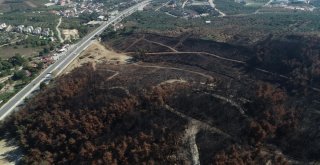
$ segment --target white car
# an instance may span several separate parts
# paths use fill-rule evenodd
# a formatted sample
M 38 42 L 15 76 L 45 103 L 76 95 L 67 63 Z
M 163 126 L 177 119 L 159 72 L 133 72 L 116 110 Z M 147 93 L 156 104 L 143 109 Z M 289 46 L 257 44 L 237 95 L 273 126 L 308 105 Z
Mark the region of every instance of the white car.
M 44 77 L 44 79 L 52 79 L 52 73 L 47 73 Z

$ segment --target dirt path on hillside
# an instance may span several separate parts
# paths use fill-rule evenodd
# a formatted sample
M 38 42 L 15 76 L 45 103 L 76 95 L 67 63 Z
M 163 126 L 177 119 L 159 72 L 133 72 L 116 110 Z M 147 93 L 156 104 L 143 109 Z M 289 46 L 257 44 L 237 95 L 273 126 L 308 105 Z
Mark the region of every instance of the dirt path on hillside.
M 58 38 L 60 42 L 61 43 L 65 42 L 64 41 L 61 35 L 61 32 L 59 28 L 62 22 L 62 17 L 60 17 L 59 20 L 58 25 L 57 23 L 56 29 L 58 36 Z
M 147 68 L 151 68 L 164 69 L 174 70 L 183 71 L 199 75 L 211 80 L 212 80 L 214 79 L 215 78 L 210 75 L 198 72 L 185 69 L 178 68 L 172 67 L 163 66 L 151 65 L 147 65 L 135 63 L 132 65 L 134 65 Z
M 151 41 L 152 40 L 142 39 L 150 43 L 165 47 L 169 49 L 174 52 L 179 52 L 177 50 L 171 47 L 166 45 L 159 42 Z
M 225 138 L 229 138 L 234 139 L 232 136 L 217 128 L 207 123 L 193 118 L 176 110 L 168 105 L 165 105 L 165 108 L 169 111 L 184 119 L 188 121 L 189 123 L 185 131 L 184 135 L 182 139 L 184 142 L 188 144 L 189 148 L 190 161 L 191 160 L 192 160 L 192 164 L 195 165 L 200 165 L 200 158 L 198 148 L 196 141 L 196 137 L 198 133 L 200 130 L 207 131 L 212 133 L 221 135 L 225 137 Z
M 202 54 L 215 57 L 216 58 L 223 60 L 237 63 L 246 64 L 246 62 L 242 61 L 229 58 L 226 58 L 215 54 L 204 52 L 157 52 L 153 53 L 144 53 L 147 55 L 159 55 L 174 54 L 181 54 L 179 55 L 188 54 Z
M 130 49 L 130 48 L 138 43 L 143 40 L 145 36 L 142 36 L 142 37 L 136 40 L 124 50 L 125 52 Z

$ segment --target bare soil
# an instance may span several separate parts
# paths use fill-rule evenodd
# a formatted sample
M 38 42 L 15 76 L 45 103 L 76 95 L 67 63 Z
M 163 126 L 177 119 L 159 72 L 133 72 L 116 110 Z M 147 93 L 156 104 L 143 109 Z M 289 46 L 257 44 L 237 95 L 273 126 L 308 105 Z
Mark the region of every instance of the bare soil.
M 68 40 L 75 39 L 79 38 L 79 34 L 77 29 L 63 29 L 62 32 L 63 37 L 64 35 L 64 40 Z
M 25 1 L 25 3 L 29 6 L 33 8 L 36 8 L 37 6 L 37 5 L 30 1 Z
M 0 164 L 3 165 L 15 165 L 15 162 L 14 161 L 10 161 L 8 158 L 10 154 L 11 153 L 16 151 L 17 150 L 17 146 L 14 146 L 10 144 L 5 140 L 0 140 Z M 12 156 L 10 159 L 14 159 Z M 15 157 L 15 159 L 18 159 L 18 157 Z M 16 156 L 18 156 L 17 154 Z
M 123 53 L 118 53 L 112 50 L 110 50 L 105 47 L 100 43 L 98 41 L 94 41 L 85 51 L 80 54 L 80 56 L 69 65 L 65 72 L 69 72 L 74 69 L 83 65 L 84 64 L 89 63 L 93 63 L 95 66 L 97 63 L 116 64 L 125 64 L 131 57 Z
M 31 57 L 37 55 L 38 55 L 39 50 L 41 50 L 41 48 L 33 48 L 29 47 L 29 48 L 20 47 L 16 49 L 12 47 L 14 46 L 9 46 L 7 47 L 1 47 L 0 50 L 0 56 L 3 58 L 9 58 L 13 56 L 18 53 L 19 54 L 20 54 L 27 57 Z

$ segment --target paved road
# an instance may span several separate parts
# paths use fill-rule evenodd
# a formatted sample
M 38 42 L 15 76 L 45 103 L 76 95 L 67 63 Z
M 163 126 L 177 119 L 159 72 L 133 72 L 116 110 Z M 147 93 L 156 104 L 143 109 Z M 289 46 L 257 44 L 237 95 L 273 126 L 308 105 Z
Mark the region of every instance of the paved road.
M 220 14 L 219 17 L 223 17 L 227 15 L 221 11 L 222 10 L 217 9 L 215 3 L 214 5 L 213 0 L 208 0 L 209 3 L 211 7 L 215 10 Z
M 96 35 L 100 35 L 108 26 L 128 16 L 136 11 L 140 8 L 148 4 L 152 0 L 145 0 L 125 10 L 120 13 L 115 17 L 104 23 L 99 27 L 89 34 L 83 38 L 76 44 L 69 49 L 61 58 L 51 65 L 46 69 L 37 77 L 30 83 L 26 86 L 6 103 L 0 109 L 0 120 L 2 120 L 8 115 L 26 98 L 35 90 L 39 88 L 40 83 L 45 81 L 49 78 L 51 78 L 53 72 L 55 75 L 59 75 L 78 55 L 85 49 L 89 46 L 92 40 Z
M 254 13 L 254 14 L 258 14 L 263 7 L 266 7 L 270 5 L 273 1 L 274 0 L 269 0 L 267 3 L 262 6 L 262 8 L 257 9 Z

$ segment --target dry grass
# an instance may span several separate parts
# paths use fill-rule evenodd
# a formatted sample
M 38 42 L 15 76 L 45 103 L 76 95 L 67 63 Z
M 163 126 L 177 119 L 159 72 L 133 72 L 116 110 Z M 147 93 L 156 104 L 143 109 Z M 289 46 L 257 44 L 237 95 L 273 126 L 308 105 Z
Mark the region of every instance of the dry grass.
M 33 8 L 36 8 L 37 6 L 37 5 L 30 1 L 25 1 L 25 3 L 29 6 Z
M 77 29 L 63 29 L 62 32 L 63 37 L 64 35 L 64 40 L 78 39 L 79 38 L 79 34 Z
M 39 54 L 37 53 L 42 49 L 40 48 L 34 48 L 28 47 L 30 48 L 19 47 L 16 49 L 11 46 L 9 47 L 1 47 L 0 50 L 0 57 L 4 59 L 9 58 L 13 56 L 18 53 L 19 54 L 20 54 L 26 57 L 31 57 Z

